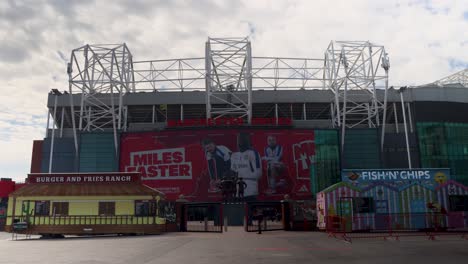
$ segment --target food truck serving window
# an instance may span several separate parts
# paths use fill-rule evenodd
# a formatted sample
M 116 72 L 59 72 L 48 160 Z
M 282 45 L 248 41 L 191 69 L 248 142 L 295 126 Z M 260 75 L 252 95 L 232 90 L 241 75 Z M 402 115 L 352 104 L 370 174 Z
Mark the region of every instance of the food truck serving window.
M 110 216 L 114 216 L 115 214 L 115 202 L 99 202 L 99 215 Z
M 69 213 L 69 203 L 67 202 L 53 202 L 52 207 L 52 211 L 54 215 L 63 216 L 67 216 Z
M 50 202 L 48 201 L 35 201 L 35 212 L 34 210 L 35 215 L 40 216 L 45 216 L 49 215 L 50 206 Z
M 150 216 L 155 214 L 155 206 L 154 202 L 147 200 L 139 200 L 135 201 L 135 216 Z
M 449 195 L 450 207 L 450 211 L 468 211 L 468 195 L 451 195 L 450 197 Z
M 353 199 L 353 211 L 357 213 L 373 213 L 374 211 L 374 203 L 373 198 L 369 197 L 356 197 L 354 198 Z

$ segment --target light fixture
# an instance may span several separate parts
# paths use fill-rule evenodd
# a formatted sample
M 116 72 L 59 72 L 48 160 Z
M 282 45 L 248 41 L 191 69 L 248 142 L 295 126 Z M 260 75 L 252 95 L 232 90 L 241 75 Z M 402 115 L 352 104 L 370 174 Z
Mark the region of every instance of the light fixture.
M 55 95 L 62 95 L 62 94 L 59 90 L 54 88 L 53 90 L 52 88 L 52 93 Z

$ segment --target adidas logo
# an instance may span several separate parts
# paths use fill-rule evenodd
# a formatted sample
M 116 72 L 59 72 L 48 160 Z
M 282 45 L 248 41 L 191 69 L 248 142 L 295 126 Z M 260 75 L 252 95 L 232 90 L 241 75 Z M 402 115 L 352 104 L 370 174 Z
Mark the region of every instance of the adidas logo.
M 306 185 L 302 185 L 301 189 L 300 187 L 298 191 L 299 192 L 309 192 L 309 191 Z

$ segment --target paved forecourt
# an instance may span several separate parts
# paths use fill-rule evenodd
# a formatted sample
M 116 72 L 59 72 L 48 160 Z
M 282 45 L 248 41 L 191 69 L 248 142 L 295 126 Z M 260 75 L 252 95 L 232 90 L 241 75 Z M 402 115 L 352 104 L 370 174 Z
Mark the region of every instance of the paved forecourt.
M 228 232 L 222 233 L 174 233 L 152 236 L 110 237 L 68 237 L 64 239 L 40 239 L 22 240 L 20 235 L 16 241 L 11 241 L 11 234 L 0 232 L 0 247 L 2 251 L 0 263 L 85 263 L 95 263 L 99 264 L 110 263 L 156 263 L 160 264 L 171 263 L 177 264 L 182 263 L 196 264 L 201 263 L 239 263 L 243 264 L 264 263 L 272 264 L 277 263 L 411 263 L 468 263 L 468 240 L 464 240 L 459 237 L 444 237 L 434 241 L 427 240 L 427 237 L 412 237 L 404 238 L 399 241 L 376 239 L 357 239 L 350 243 L 328 237 L 326 233 L 312 232 L 289 232 L 281 231 L 265 232 L 260 235 L 245 232 L 239 228 L 229 227 Z

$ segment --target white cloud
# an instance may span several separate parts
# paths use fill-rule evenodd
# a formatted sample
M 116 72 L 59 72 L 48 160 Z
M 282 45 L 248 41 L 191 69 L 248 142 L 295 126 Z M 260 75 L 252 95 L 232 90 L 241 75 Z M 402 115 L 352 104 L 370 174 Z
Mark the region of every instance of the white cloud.
M 280 56 L 321 58 L 330 40 L 366 40 L 385 45 L 391 59 L 390 84 L 395 85 L 428 83 L 460 70 L 461 65 L 468 62 L 468 20 L 464 18 L 468 11 L 468 0 L 448 1 L 307 1 L 230 0 L 176 1 L 129 0 L 107 1 L 43 1 L 1 1 L 0 7 L 0 67 L 2 86 L 0 120 L 1 135 L 0 142 L 0 164 L 3 176 L 24 177 L 29 169 L 31 156 L 32 140 L 41 138 L 45 129 L 47 92 L 52 88 L 67 89 L 66 64 L 59 54 L 68 59 L 71 50 L 87 43 L 127 43 L 136 60 L 193 57 L 204 56 L 204 43 L 208 37 L 247 36 L 253 31 L 251 37 L 254 56 Z

